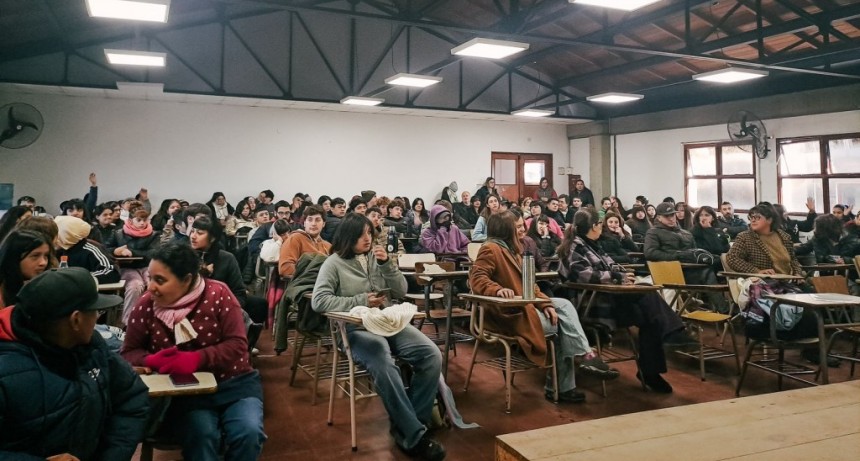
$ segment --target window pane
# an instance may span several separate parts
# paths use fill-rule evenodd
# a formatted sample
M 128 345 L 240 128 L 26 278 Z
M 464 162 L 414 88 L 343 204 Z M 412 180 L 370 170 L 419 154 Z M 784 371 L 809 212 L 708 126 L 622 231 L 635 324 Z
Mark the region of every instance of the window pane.
M 823 201 L 823 184 L 821 179 L 782 179 L 781 203 L 790 213 L 794 212 L 807 213 L 806 203 L 807 197 L 814 197 L 816 210 L 820 213 L 824 210 Z
M 832 174 L 837 174 L 860 173 L 860 138 L 847 138 L 849 139 L 829 140 L 830 160 L 830 168 Z
M 497 184 L 516 184 L 516 171 L 517 161 L 509 159 L 495 159 L 494 165 L 493 176 Z
M 805 142 L 783 143 L 779 146 L 782 154 L 779 160 L 780 166 L 780 175 L 787 175 L 814 174 L 821 174 L 820 161 L 820 145 L 818 141 L 803 141 Z
M 540 185 L 540 179 L 545 176 L 545 164 L 542 162 L 524 162 L 524 183 L 527 185 Z
M 709 175 L 716 175 L 716 147 L 703 147 L 701 148 L 692 148 L 688 150 L 689 159 L 688 166 L 688 176 Z
M 743 146 L 748 150 L 744 151 L 741 147 L 735 146 L 725 146 L 722 150 L 722 174 L 727 175 L 735 175 L 739 174 L 748 175 L 753 175 L 753 161 L 752 146 Z
M 722 200 L 730 202 L 735 209 L 748 210 L 755 205 L 755 179 L 724 179 L 722 182 Z
M 831 207 L 836 204 L 854 205 L 860 196 L 860 178 L 847 178 L 843 179 L 829 179 L 829 203 Z M 825 210 L 825 212 L 829 212 L 831 210 Z
M 717 179 L 690 179 L 688 185 L 688 198 L 689 205 L 696 208 L 704 205 L 713 206 L 717 205 L 718 200 L 717 193 Z

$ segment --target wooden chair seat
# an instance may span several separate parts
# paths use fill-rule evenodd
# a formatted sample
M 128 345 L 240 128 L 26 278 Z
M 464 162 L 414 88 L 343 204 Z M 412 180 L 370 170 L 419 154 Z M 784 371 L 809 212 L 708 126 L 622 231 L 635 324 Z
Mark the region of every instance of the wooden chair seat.
M 687 312 L 681 315 L 682 318 L 688 320 L 709 323 L 718 323 L 730 320 L 731 316 L 726 314 L 722 314 L 711 311 L 690 311 L 692 312 Z
M 452 318 L 467 318 L 471 316 L 471 312 L 465 309 L 456 307 L 452 309 Z M 431 309 L 429 312 L 431 319 L 446 319 L 446 311 L 442 309 Z

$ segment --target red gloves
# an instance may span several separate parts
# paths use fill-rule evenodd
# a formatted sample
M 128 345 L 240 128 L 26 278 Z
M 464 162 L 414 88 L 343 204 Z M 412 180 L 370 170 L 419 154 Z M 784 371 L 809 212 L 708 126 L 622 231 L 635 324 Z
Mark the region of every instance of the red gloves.
M 202 358 L 200 353 L 195 351 L 187 352 L 180 351 L 175 353 L 168 363 L 162 366 L 159 370 L 160 373 L 165 374 L 190 374 L 196 372 L 199 366 Z
M 194 351 L 190 352 L 180 351 L 175 346 L 144 357 L 144 365 L 162 374 L 191 374 L 198 370 L 202 357 L 200 353 Z
M 178 352 L 177 346 L 173 346 L 173 347 L 162 350 L 154 354 L 151 354 L 145 357 L 144 364 L 147 367 L 157 371 L 163 366 L 170 362 Z

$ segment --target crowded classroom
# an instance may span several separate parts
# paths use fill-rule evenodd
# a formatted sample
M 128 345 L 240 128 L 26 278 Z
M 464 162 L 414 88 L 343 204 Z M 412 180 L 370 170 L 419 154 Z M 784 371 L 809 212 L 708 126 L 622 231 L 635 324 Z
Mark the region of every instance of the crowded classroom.
M 860 67 L 843 53 L 860 48 L 860 10 L 850 2 L 700 2 L 661 0 L 627 13 L 588 2 L 396 1 L 321 2 L 189 0 L 0 2 L 0 116 L 0 459 L 68 461 L 109 460 L 426 460 L 673 459 L 855 459 L 860 433 L 860 383 L 855 372 L 860 341 L 860 207 Z M 472 40 L 481 45 L 520 44 L 519 54 L 494 59 L 457 54 Z M 747 68 L 760 79 L 719 85 L 699 77 Z M 121 54 L 160 61 L 160 69 L 122 61 Z M 633 98 L 615 105 L 595 97 L 606 93 Z M 404 89 L 396 79 L 426 80 L 420 89 Z

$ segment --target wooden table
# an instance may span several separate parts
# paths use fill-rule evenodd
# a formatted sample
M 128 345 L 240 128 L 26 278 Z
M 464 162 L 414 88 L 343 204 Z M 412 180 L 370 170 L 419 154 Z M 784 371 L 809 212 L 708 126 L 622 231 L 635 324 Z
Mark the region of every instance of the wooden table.
M 817 459 L 836 461 L 853 461 L 857 459 L 860 438 L 860 380 L 844 383 L 629 414 L 498 436 L 496 440 L 495 457 L 496 461 L 641 460 L 684 461 L 708 460 L 759 461 L 803 461 Z
M 148 388 L 150 397 L 177 396 L 208 394 L 217 392 L 217 383 L 213 374 L 209 372 L 197 372 L 193 375 L 198 379 L 199 383 L 195 385 L 176 387 L 170 380 L 168 374 L 160 374 L 142 375 L 141 378 Z
M 752 278 L 752 277 L 764 279 L 787 280 L 802 280 L 805 279 L 801 276 L 792 275 L 788 274 L 771 274 L 749 273 L 738 272 L 728 271 L 718 272 L 717 276 L 718 275 L 729 278 Z
M 827 348 L 828 342 L 825 334 L 824 311 L 838 307 L 860 307 L 860 297 L 842 294 L 823 293 L 819 294 L 813 293 L 801 293 L 797 294 L 773 294 L 765 295 L 766 298 L 772 299 L 776 302 L 771 306 L 771 312 L 775 312 L 781 303 L 788 304 L 812 310 L 816 316 L 819 344 L 819 367 L 823 384 L 829 384 L 829 376 L 827 362 Z M 858 327 L 860 323 L 855 320 L 854 322 L 842 323 L 827 323 L 827 328 L 832 329 L 837 328 Z M 775 316 L 771 315 L 770 327 L 771 339 L 776 338 Z
M 854 264 L 849 264 L 845 263 L 841 264 L 833 263 L 821 263 L 823 264 L 808 265 L 800 266 L 804 271 L 812 273 L 813 272 L 832 272 L 835 274 L 841 274 L 847 276 L 850 270 L 854 269 Z
M 663 289 L 663 285 L 625 285 L 580 283 L 568 282 L 563 284 L 564 287 L 575 290 L 582 291 L 582 298 L 583 302 L 579 306 L 585 305 L 585 309 L 582 313 L 582 318 L 587 318 L 595 298 L 598 293 L 614 294 L 618 295 L 631 294 L 643 294 L 651 292 L 657 292 Z
M 120 280 L 120 281 L 113 283 L 102 284 L 98 284 L 98 291 L 102 293 L 109 293 L 118 294 L 124 289 L 126 282 L 125 280 Z
M 535 281 L 552 281 L 560 279 L 560 274 L 556 271 L 548 271 L 544 272 L 535 272 Z

